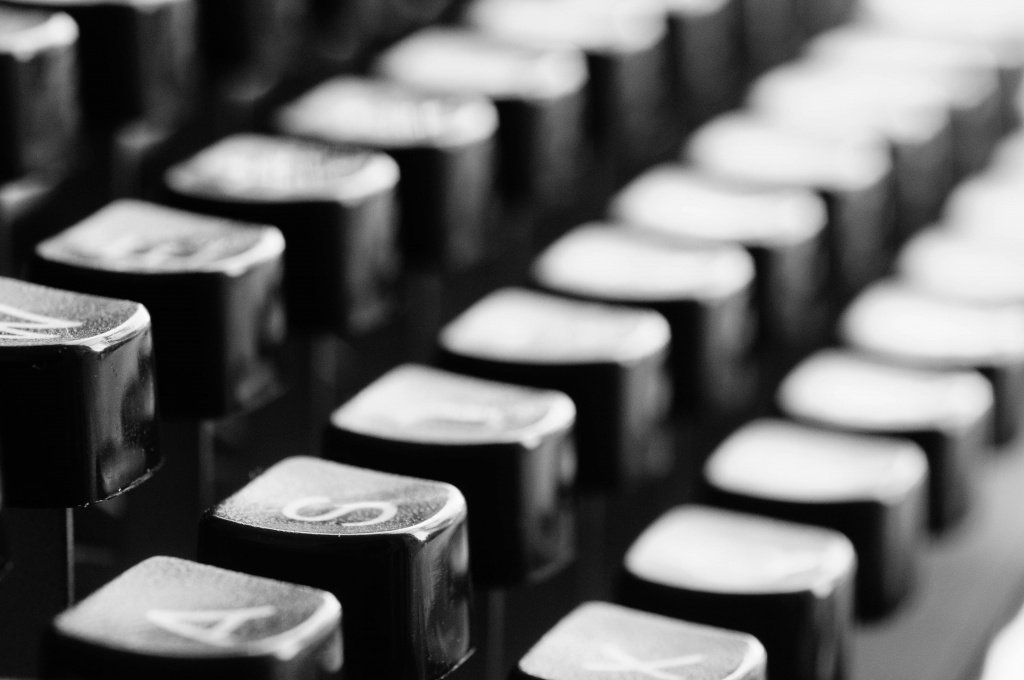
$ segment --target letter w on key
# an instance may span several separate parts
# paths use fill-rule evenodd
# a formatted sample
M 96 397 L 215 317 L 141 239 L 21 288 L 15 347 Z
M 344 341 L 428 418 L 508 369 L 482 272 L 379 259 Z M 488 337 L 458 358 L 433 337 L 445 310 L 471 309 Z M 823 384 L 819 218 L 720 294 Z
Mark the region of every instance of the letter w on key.
M 151 610 L 146 613 L 146 619 L 151 623 L 169 632 L 207 645 L 221 647 L 231 647 L 241 642 L 233 635 L 249 621 L 273 617 L 278 610 L 273 606 L 265 605 L 256 607 L 227 610 L 201 610 L 195 611 Z
M 55 331 L 80 327 L 82 322 L 66 320 L 25 311 L 4 303 L 0 303 L 0 316 L 11 317 L 16 320 L 0 320 L 0 338 L 7 337 L 30 339 L 46 339 L 57 337 L 57 333 L 44 331 Z
M 636 673 L 660 680 L 678 680 L 684 676 L 668 673 L 663 669 L 676 668 L 694 665 L 704 660 L 704 655 L 695 654 L 658 660 L 643 661 L 613 646 L 605 646 L 601 651 L 610 660 L 606 662 L 595 662 L 583 665 L 585 670 L 600 672 L 615 672 Z

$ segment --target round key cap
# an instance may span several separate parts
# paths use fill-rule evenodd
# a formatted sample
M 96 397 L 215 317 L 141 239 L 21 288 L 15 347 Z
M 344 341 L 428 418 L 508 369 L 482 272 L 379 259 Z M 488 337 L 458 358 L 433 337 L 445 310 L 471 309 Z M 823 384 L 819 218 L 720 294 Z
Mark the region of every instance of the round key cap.
M 1000 305 L 1024 303 L 1024 270 L 1020 266 L 1024 253 L 1024 243 L 1014 232 L 1020 231 L 1019 224 L 1006 222 L 1001 226 L 993 222 L 976 222 L 950 225 L 953 229 L 937 228 L 925 230 L 904 246 L 896 263 L 896 271 L 909 285 L 949 299 L 975 303 Z
M 687 243 L 604 223 L 588 223 L 572 230 L 539 255 L 532 268 L 532 278 L 539 286 L 551 292 L 585 300 L 654 309 L 663 315 L 671 328 L 674 395 L 680 409 L 705 416 L 735 414 L 750 406 L 757 382 L 752 352 L 756 323 L 751 302 L 754 273 L 752 257 L 736 245 Z
M 616 175 L 626 177 L 664 153 L 672 143 L 675 119 L 671 118 L 670 77 L 666 50 L 667 26 L 662 17 L 654 15 L 640 3 L 623 3 L 605 0 L 475 0 L 466 8 L 464 19 L 468 25 L 487 34 L 526 44 L 580 50 L 587 55 L 590 71 L 590 93 L 596 136 L 602 151 L 610 157 Z
M 1019 304 L 997 306 L 952 300 L 914 289 L 899 281 L 890 279 L 873 285 L 861 293 L 844 312 L 839 324 L 839 337 L 847 344 L 859 350 L 900 364 L 942 369 L 953 368 L 978 370 L 992 383 L 994 399 L 994 435 L 997 443 L 1005 443 L 1015 437 L 1021 413 L 1024 409 L 1024 311 Z
M 0 61 L 3 65 L 0 77 L 0 109 L 4 112 L 0 119 L 0 177 L 12 178 L 33 172 L 50 172 L 64 170 L 72 161 L 78 129 L 79 117 L 76 78 L 78 27 L 67 14 L 43 12 L 0 7 Z
M 866 24 L 855 24 L 820 35 L 807 47 L 811 58 L 831 64 L 846 64 L 858 69 L 885 71 L 934 83 L 945 96 L 951 109 L 955 151 L 959 172 L 965 174 L 977 171 L 983 166 L 993 146 L 1003 129 L 1003 112 L 997 60 L 993 53 L 980 46 L 921 36 L 908 35 Z
M 341 76 L 325 82 L 280 109 L 275 118 L 275 129 L 284 134 L 336 144 L 362 146 L 385 151 L 397 159 L 402 179 L 398 189 L 403 217 L 401 239 L 405 255 L 416 263 L 439 264 L 453 269 L 478 262 L 485 251 L 488 212 L 494 186 L 494 148 L 498 117 L 493 105 L 483 97 L 434 94 L 383 81 Z
M 988 236 L 997 236 L 1004 240 L 1024 241 L 1020 224 L 1024 216 L 1024 178 L 1012 172 L 994 172 L 977 175 L 958 185 L 950 194 L 944 209 L 942 222 L 956 229 Z
M 336 597 L 322 590 L 266 579 L 170 557 L 154 557 L 136 565 L 55 619 L 50 661 L 58 669 L 82 678 L 139 677 L 166 679 L 186 677 L 208 680 L 231 677 L 259 680 L 326 677 L 341 670 L 342 658 L 340 625 L 342 612 Z
M 858 614 L 877 615 L 890 611 L 913 588 L 925 529 L 928 467 L 925 455 L 916 445 L 905 440 L 840 433 L 773 419 L 758 419 L 738 429 L 710 455 L 703 472 L 711 504 L 745 512 L 834 529 L 849 537 L 857 553 L 856 597 Z
M 161 348 L 157 356 L 161 412 L 178 417 L 211 418 L 258 406 L 281 390 L 277 355 L 285 334 L 281 288 L 283 239 L 278 229 L 197 215 L 140 201 L 118 201 L 37 246 L 32 275 L 40 281 L 97 294 L 138 296 L 153 313 L 155 334 Z
M 481 380 L 418 365 L 399 366 L 370 385 L 333 413 L 324 441 L 324 456 L 344 463 L 394 473 L 437 479 L 457 486 L 466 496 L 470 517 L 470 546 L 474 579 L 486 587 L 506 587 L 545 579 L 566 565 L 573 555 L 573 529 L 571 497 L 577 463 L 571 435 L 575 419 L 575 406 L 564 394 Z
M 944 91 L 933 83 L 909 76 L 900 77 L 898 69 L 879 71 L 861 67 L 859 62 L 828 61 L 819 59 L 780 67 L 763 75 L 753 84 L 747 98 L 748 105 L 777 124 L 839 137 L 866 135 L 883 140 L 892 147 L 898 230 L 894 238 L 902 239 L 936 217 L 946 193 L 954 181 L 954 140 L 952 122 Z
M 879 142 L 864 138 L 839 138 L 787 128 L 751 113 L 736 113 L 718 117 L 694 133 L 682 154 L 701 171 L 726 179 L 775 188 L 796 186 L 816 191 L 823 197 L 828 208 L 827 235 L 834 296 L 842 301 L 881 273 L 892 234 L 890 185 L 892 168 L 887 149 Z
M 169 170 L 164 179 L 178 206 L 240 220 L 269 222 L 281 229 L 287 244 L 285 252 L 285 286 L 289 323 L 301 328 L 332 331 L 344 334 L 368 331 L 386 320 L 393 312 L 398 265 L 395 193 L 398 182 L 398 166 L 385 154 L 359 151 L 278 137 L 247 134 L 225 138 Z
M 372 69 L 379 76 L 412 87 L 449 94 L 486 96 L 495 102 L 500 120 L 498 132 L 501 154 L 502 185 L 513 198 L 562 202 L 579 170 L 585 126 L 584 117 L 585 90 L 589 77 L 585 59 L 578 50 L 533 47 L 458 28 L 433 27 L 419 31 L 387 49 L 374 62 Z
M 67 12 L 79 26 L 79 88 L 87 122 L 104 127 L 142 117 L 160 123 L 176 123 L 192 109 L 197 70 L 195 62 L 196 10 L 192 0 L 5 0 L 3 4 Z
M 469 559 L 466 537 L 466 504 L 459 490 L 447 484 L 381 473 L 311 458 L 297 457 L 276 464 L 205 515 L 201 528 L 200 556 L 203 561 L 231 569 L 244 569 L 257 575 L 300 583 L 329 591 L 339 599 L 344 610 L 345 674 L 352 679 L 438 680 L 460 665 L 471 653 L 469 630 Z
M 445 368 L 490 379 L 564 391 L 577 406 L 576 439 L 580 455 L 578 482 L 588 489 L 620 488 L 667 473 L 673 454 L 663 448 L 665 438 L 660 436 L 671 398 L 671 385 L 666 371 L 671 331 L 663 316 L 653 311 L 583 302 L 520 289 L 501 289 L 483 298 L 442 329 L 439 339 L 440 361 Z
M 765 652 L 763 646 L 753 637 L 732 631 L 708 627 L 602 602 L 587 602 L 575 608 L 542 637 L 519 662 L 510 676 L 516 680 L 603 680 L 609 678 L 652 678 L 663 680 L 670 678 L 697 677 L 708 680 L 765 680 Z
M 941 530 L 950 526 L 967 511 L 978 461 L 989 440 L 993 410 L 992 386 L 975 371 L 944 371 L 897 366 L 842 350 L 824 350 L 813 355 L 797 366 L 782 382 L 775 398 L 783 414 L 805 423 L 849 432 L 903 437 L 915 442 L 926 452 L 929 464 L 929 523 L 934 530 Z
M 6 506 L 71 508 L 109 498 L 146 479 L 160 463 L 156 448 L 154 382 L 149 312 L 139 303 L 78 294 L 9 279 L 0 279 L 0 363 L 5 396 L 0 403 L 0 436 L 4 452 L 2 468 Z
M 621 591 L 623 604 L 656 613 L 750 633 L 763 643 L 768 654 L 768 676 L 797 680 L 828 680 L 846 677 L 851 638 L 856 557 L 852 545 L 842 534 L 826 529 L 696 505 L 686 505 L 668 510 L 642 533 L 625 554 Z
M 754 291 L 763 339 L 773 355 L 813 344 L 821 338 L 826 320 L 827 303 L 825 292 L 827 265 L 825 236 L 826 208 L 820 196 L 805 188 L 770 187 L 728 181 L 708 176 L 686 166 L 665 164 L 648 170 L 622 189 L 611 201 L 609 216 L 624 226 L 658 233 L 668 237 L 711 243 L 741 245 L 752 254 L 756 271 Z

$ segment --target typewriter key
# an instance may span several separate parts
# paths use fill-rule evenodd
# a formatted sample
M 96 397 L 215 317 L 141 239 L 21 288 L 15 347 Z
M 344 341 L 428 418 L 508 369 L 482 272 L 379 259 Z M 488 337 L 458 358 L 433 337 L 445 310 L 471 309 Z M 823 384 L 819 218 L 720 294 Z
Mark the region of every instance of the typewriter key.
M 767 649 L 769 676 L 802 680 L 826 680 L 846 677 L 852 631 L 856 559 L 852 545 L 842 534 L 826 529 L 696 505 L 673 507 L 649 526 L 626 552 L 621 585 L 621 601 L 629 607 L 753 634 Z
M 915 584 L 926 524 L 927 460 L 920 448 L 906 440 L 858 435 L 819 429 L 775 419 L 761 419 L 748 423 L 729 436 L 709 458 L 703 472 L 710 504 L 744 512 L 829 528 L 843 533 L 852 542 L 857 554 L 856 597 L 858 614 L 874 617 L 889 612 L 906 597 Z
M 47 657 L 54 671 L 72 673 L 81 678 L 155 678 L 167 680 L 185 677 L 201 679 L 245 678 L 255 680 L 277 680 L 281 678 L 323 678 L 336 676 L 342 666 L 341 609 L 335 596 L 320 590 L 243 574 L 170 557 L 152 557 L 130 569 L 56 618 Z
M 469 633 L 470 565 L 466 537 L 466 503 L 458 490 L 447 484 L 381 473 L 312 458 L 296 457 L 276 464 L 204 516 L 200 533 L 200 558 L 207 563 L 320 588 L 336 595 L 344 609 L 345 675 L 354 680 L 438 680 L 460 665 L 472 652 Z
M 782 381 L 776 396 L 777 404 L 784 414 L 804 423 L 849 432 L 900 437 L 912 440 L 927 454 L 929 466 L 929 524 L 936 531 L 948 528 L 963 516 L 969 508 L 973 482 L 981 455 L 990 441 L 993 412 L 992 386 L 975 371 L 923 369 L 892 365 L 845 350 L 822 350 L 803 361 Z
M 541 638 L 520 661 L 510 677 L 514 680 L 603 680 L 607 678 L 648 678 L 663 680 L 670 678 L 697 677 L 708 680 L 765 680 L 765 649 L 754 637 L 740 633 L 700 625 L 603 602 L 586 602 L 569 613 Z

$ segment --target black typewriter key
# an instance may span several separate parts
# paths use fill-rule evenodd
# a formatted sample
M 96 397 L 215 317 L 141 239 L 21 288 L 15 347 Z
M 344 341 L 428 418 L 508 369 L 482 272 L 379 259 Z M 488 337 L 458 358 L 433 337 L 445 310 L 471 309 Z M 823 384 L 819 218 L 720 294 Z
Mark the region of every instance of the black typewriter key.
M 341 76 L 325 82 L 277 110 L 273 123 L 279 133 L 335 144 L 356 145 L 385 151 L 397 160 L 401 174 L 398 190 L 401 205 L 402 223 L 400 238 L 405 256 L 416 265 L 455 269 L 478 263 L 485 254 L 488 235 L 488 219 L 493 200 L 497 114 L 492 102 L 482 97 L 435 94 L 384 81 Z
M 14 564 L 0 585 L 0 674 L 30 674 L 37 670 L 38 646 L 50 618 L 69 605 L 74 597 L 74 525 L 71 509 L 112 498 L 146 480 L 161 463 L 156 444 L 156 421 L 150 319 L 147 310 L 139 303 L 77 294 L 9 279 L 0 279 L 0 368 L 6 388 L 0 411 L 0 440 L 4 453 L 0 475 L 4 481 L 2 518 Z
M 848 27 L 823 34 L 808 45 L 808 53 L 815 59 L 822 59 L 825 63 L 846 64 L 858 69 L 874 69 L 928 82 L 940 90 L 951 111 L 957 169 L 960 177 L 981 169 L 1003 129 L 1003 112 L 997 60 L 991 53 L 980 46 L 928 37 L 907 35 L 864 24 L 855 24 Z
M 324 452 L 327 457 L 340 462 L 392 473 L 432 478 L 456 485 L 465 495 L 470 515 L 470 545 L 474 582 L 490 588 L 502 588 L 543 580 L 564 567 L 573 555 L 573 524 L 570 504 L 576 463 L 572 433 L 576 408 L 565 394 L 478 379 L 410 363 L 388 372 L 334 412 L 325 437 Z
M 690 677 L 708 680 L 765 680 L 766 657 L 764 647 L 755 638 L 738 632 L 710 627 L 603 602 L 587 602 L 578 606 L 544 634 L 520 661 L 510 676 L 514 680 L 568 680 L 641 679 L 666 680 Z
M 354 336 L 375 329 L 391 316 L 396 301 L 394 297 L 398 266 L 395 193 L 399 175 L 396 163 L 387 155 L 280 137 L 246 134 L 227 137 L 170 169 L 164 178 L 174 203 L 187 209 L 252 222 L 266 222 L 280 228 L 285 238 L 285 286 L 289 325 L 300 329 Z
M 16 178 L 26 173 L 59 173 L 67 171 L 74 158 L 79 121 L 76 77 L 78 28 L 67 14 L 35 11 L 0 7 L 0 111 L 0 178 Z
M 740 0 L 650 0 L 649 5 L 655 10 L 664 13 L 668 21 L 669 41 L 672 57 L 671 69 L 676 81 L 676 91 L 680 99 L 679 104 L 688 129 L 692 129 L 704 121 L 737 105 L 743 84 L 744 55 L 741 38 L 742 12 Z
M 861 293 L 844 312 L 839 324 L 839 337 L 845 344 L 872 355 L 906 365 L 943 369 L 976 369 L 992 383 L 994 402 L 993 433 L 997 444 L 1007 443 L 1016 436 L 1024 406 L 1024 311 L 1019 304 L 993 305 L 952 300 L 915 289 L 900 281 L 891 279 L 876 283 Z
M 822 680 L 847 677 L 852 630 L 856 558 L 848 538 L 832 530 L 703 506 L 690 505 L 671 508 L 644 531 L 625 554 L 621 585 L 621 601 L 629 607 L 753 634 L 767 650 L 769 677 Z
M 952 228 L 934 228 L 923 231 L 904 246 L 896 262 L 896 274 L 910 286 L 948 299 L 981 304 L 1003 305 L 1024 303 L 1024 269 L 1019 265 L 1024 257 L 1024 242 L 1017 234 L 1020 225 L 1008 220 L 1004 222 L 983 221 L 948 225 Z
M 470 566 L 466 535 L 466 503 L 459 491 L 447 484 L 371 471 L 318 459 L 297 457 L 276 464 L 205 515 L 200 532 L 200 556 L 204 562 L 328 590 L 340 600 L 344 611 L 345 676 L 352 679 L 431 680 L 441 678 L 459 666 L 472 652 L 469 630 Z
M 469 26 L 490 35 L 527 44 L 582 50 L 587 56 L 590 73 L 590 100 L 598 148 L 609 163 L 614 177 L 620 180 L 630 176 L 656 158 L 664 158 L 675 142 L 679 118 L 672 114 L 671 77 L 668 49 L 668 31 L 664 17 L 653 13 L 641 3 L 589 2 L 578 0 L 475 0 L 466 7 L 464 19 Z
M 712 120 L 692 135 L 682 154 L 699 170 L 720 178 L 771 187 L 799 187 L 814 190 L 824 198 L 828 212 L 827 237 L 831 278 L 831 293 L 836 301 L 843 301 L 884 271 L 888 247 L 892 239 L 892 168 L 887 149 L 879 142 L 860 138 L 850 139 L 788 128 L 749 112 L 724 115 Z
M 896 210 L 896 231 L 887 245 L 891 247 L 936 217 L 946 193 L 955 181 L 954 136 L 951 115 L 942 92 L 922 79 L 898 75 L 898 70 L 861 68 L 858 61 L 844 65 L 823 59 L 808 60 L 778 68 L 761 76 L 752 86 L 747 100 L 752 109 L 776 123 L 803 131 L 841 137 L 867 136 L 883 142 L 891 149 Z
M 79 44 L 80 90 L 85 117 L 89 124 L 104 127 L 140 118 L 163 124 L 178 123 L 191 110 L 196 82 L 195 54 L 196 8 L 191 0 L 3 0 L 6 5 L 67 12 L 80 28 Z
M 703 471 L 708 503 L 739 511 L 833 529 L 848 536 L 857 554 L 856 594 L 857 614 L 872 617 L 889 612 L 909 595 L 916 582 L 925 533 L 928 463 L 923 451 L 907 440 L 844 433 L 809 427 L 777 419 L 762 419 L 748 423 L 729 436 L 709 458 Z
M 762 348 L 775 360 L 821 342 L 829 318 L 826 291 L 828 271 L 825 228 L 827 216 L 824 200 L 810 189 L 766 186 L 716 179 L 687 166 L 666 164 L 652 168 L 629 183 L 612 198 L 608 213 L 611 219 L 624 226 L 689 241 L 741 245 L 753 256 L 756 273 L 754 289 Z
M 213 419 L 260 407 L 283 389 L 279 361 L 285 334 L 281 283 L 284 240 L 276 228 L 205 216 L 142 202 L 125 200 L 114 203 L 37 246 L 32 275 L 38 280 L 96 294 L 134 295 L 153 313 L 159 403 L 168 461 L 165 473 L 152 488 L 128 500 L 137 504 L 128 514 L 127 532 L 139 531 L 142 535 L 129 541 L 129 547 L 157 541 L 156 550 L 181 556 L 194 555 L 196 519 L 214 498 Z
M 577 299 L 654 309 L 663 315 L 671 327 L 671 360 L 677 409 L 702 421 L 742 415 L 751 405 L 757 390 L 757 372 L 753 351 L 757 323 L 752 302 L 754 273 L 753 259 L 736 244 L 688 243 L 605 223 L 588 223 L 572 230 L 540 254 L 531 269 L 534 282 L 547 291 Z
M 613 489 L 664 476 L 672 465 L 672 452 L 665 449 L 661 433 L 672 398 L 667 363 L 670 344 L 670 326 L 660 314 L 652 311 L 575 300 L 508 287 L 487 295 L 442 329 L 439 339 L 440 361 L 444 368 L 489 379 L 563 391 L 577 406 L 576 438 L 579 452 L 579 485 L 591 489 Z
M 589 78 L 586 60 L 578 50 L 532 47 L 464 29 L 445 27 L 433 27 L 417 32 L 385 50 L 374 61 L 372 69 L 379 76 L 412 87 L 451 94 L 484 96 L 494 101 L 499 114 L 500 178 L 504 193 L 513 201 L 539 202 L 544 205 L 565 203 L 576 185 L 584 158 L 585 109 L 586 89 Z
M 303 586 L 257 577 L 171 557 L 152 557 L 128 570 L 54 619 L 47 658 L 56 672 L 71 673 L 77 678 L 195 678 L 199 679 L 246 678 L 257 680 L 336 678 L 342 666 L 341 609 L 336 598 L 329 593 Z
M 929 466 L 929 526 L 936 531 L 948 529 L 968 511 L 980 456 L 989 445 L 993 413 L 992 386 L 975 371 L 923 369 L 890 364 L 845 350 L 823 350 L 807 358 L 783 380 L 776 395 L 777 405 L 784 414 L 802 423 L 848 432 L 900 437 L 912 440 L 927 454 Z

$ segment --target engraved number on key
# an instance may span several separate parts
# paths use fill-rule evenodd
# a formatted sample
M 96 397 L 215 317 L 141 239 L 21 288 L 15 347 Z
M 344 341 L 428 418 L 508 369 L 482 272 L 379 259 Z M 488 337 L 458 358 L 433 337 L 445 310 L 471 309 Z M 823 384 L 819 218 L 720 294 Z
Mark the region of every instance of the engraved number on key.
M 151 623 L 166 631 L 197 642 L 216 647 L 230 647 L 241 642 L 234 635 L 236 631 L 250 621 L 272 617 L 277 613 L 277 609 L 270 605 L 227 610 L 207 610 L 185 611 L 154 609 L 146 612 L 146 619 Z
M 690 666 L 700 663 L 705 659 L 704 655 L 694 654 L 658 660 L 643 661 L 616 647 L 608 645 L 601 649 L 607 661 L 601 662 L 592 662 L 584 665 L 584 669 L 589 671 L 635 673 L 658 680 L 678 680 L 684 676 L 666 672 L 666 669 Z
M 298 521 L 317 523 L 331 521 L 349 514 L 365 511 L 376 511 L 376 515 L 370 519 L 358 521 L 344 522 L 347 526 L 367 526 L 385 523 L 397 515 L 398 509 L 395 504 L 385 501 L 364 501 L 340 504 L 333 504 L 328 497 L 304 497 L 291 502 L 282 509 L 282 513 L 285 517 Z M 311 507 L 329 505 L 331 509 L 315 514 L 303 514 L 303 510 Z
M 11 317 L 17 320 L 11 321 L 0 321 L 0 337 L 10 337 L 28 339 L 47 339 L 57 337 L 58 334 L 51 331 L 75 328 L 82 326 L 81 322 L 50 317 L 22 310 L 7 304 L 0 303 L 0 315 Z

